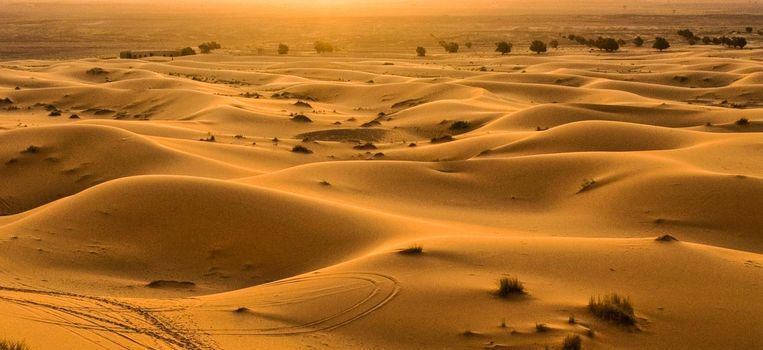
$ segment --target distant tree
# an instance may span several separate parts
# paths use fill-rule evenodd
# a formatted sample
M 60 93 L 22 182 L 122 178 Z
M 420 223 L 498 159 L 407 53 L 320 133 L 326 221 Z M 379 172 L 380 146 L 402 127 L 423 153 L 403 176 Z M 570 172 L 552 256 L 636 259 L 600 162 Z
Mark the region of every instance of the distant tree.
M 438 43 L 444 48 L 446 52 L 451 53 L 457 53 L 459 50 L 459 44 L 455 42 L 451 42 L 441 41 Z
M 180 50 L 180 56 L 182 56 L 195 55 L 196 53 L 194 49 L 190 47 L 185 47 Z
M 277 53 L 280 55 L 287 55 L 290 49 L 286 44 L 281 43 L 280 42 L 278 46 Z
M 617 42 L 618 43 L 620 47 L 626 46 L 627 44 L 626 40 L 622 39 L 618 39 Z
M 539 40 L 534 40 L 531 44 L 529 49 L 537 54 L 539 54 L 547 51 L 547 46 L 545 42 Z
M 662 37 L 656 37 L 655 39 L 655 43 L 653 44 L 653 48 L 662 51 L 667 49 L 670 48 L 670 44 L 669 44 L 668 40 Z
M 418 57 L 422 57 L 426 56 L 426 49 L 423 47 L 420 46 L 416 48 L 416 52 Z
M 559 41 L 555 39 L 549 42 L 549 47 L 553 48 L 554 49 L 558 49 L 559 45 Z
M 510 53 L 514 45 L 510 43 L 505 41 L 501 41 L 501 42 L 496 43 L 496 47 L 495 52 L 499 52 L 503 55 Z
M 314 48 L 318 54 L 327 52 L 330 53 L 334 51 L 335 50 L 334 46 L 330 43 L 320 41 L 316 41 L 314 44 Z
M 613 38 L 605 38 L 599 37 L 596 41 L 595 46 L 601 50 L 603 50 L 609 52 L 613 52 L 619 50 L 620 47 L 617 41 Z
M 473 42 L 468 41 L 470 42 L 466 42 L 465 45 L 467 49 L 471 49 L 473 44 L 471 43 Z
M 696 37 L 695 36 L 694 34 L 691 30 L 687 29 L 683 29 L 685 30 L 679 30 L 677 33 L 678 35 L 683 37 L 687 39 Z
M 730 40 L 732 41 L 732 46 L 737 48 L 742 49 L 747 45 L 747 42 L 746 38 L 742 37 L 734 37 Z
M 574 34 L 569 34 L 567 37 L 567 39 L 572 41 L 576 41 L 577 36 Z
M 221 47 L 221 45 L 214 41 L 210 41 L 212 42 L 206 42 L 199 45 L 198 48 L 199 48 L 201 53 L 206 54 L 210 53 L 213 50 L 222 48 Z
M 708 45 L 712 43 L 712 39 L 709 37 L 708 36 L 704 36 L 701 41 L 704 45 Z
M 746 27 L 745 29 L 747 33 L 751 33 L 753 32 L 753 28 L 751 27 Z

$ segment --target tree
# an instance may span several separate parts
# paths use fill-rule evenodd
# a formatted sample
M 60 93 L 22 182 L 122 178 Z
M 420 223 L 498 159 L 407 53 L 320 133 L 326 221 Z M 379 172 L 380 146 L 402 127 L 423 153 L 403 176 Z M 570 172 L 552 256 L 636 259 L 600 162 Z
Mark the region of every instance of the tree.
M 451 53 L 457 53 L 459 50 L 459 44 L 455 42 L 451 42 L 441 41 L 438 43 L 444 48 L 446 52 Z
M 426 49 L 423 47 L 420 46 L 416 48 L 416 52 L 418 57 L 422 57 L 426 56 Z
M 549 47 L 553 48 L 554 49 L 558 49 L 559 45 L 559 41 L 555 39 L 549 42 Z
M 633 39 L 632 43 L 638 47 L 642 47 L 644 43 L 644 39 L 639 36 Z
M 501 42 L 496 43 L 496 47 L 495 52 L 499 52 L 503 55 L 510 53 L 512 49 L 513 45 L 510 43 L 505 41 L 501 41 Z
M 537 53 L 535 54 L 539 54 L 547 51 L 547 46 L 545 42 L 538 40 L 536 40 L 531 43 L 530 48 L 531 51 Z
M 198 49 L 199 47 L 201 53 L 206 54 L 210 53 L 213 50 L 222 48 L 220 44 L 214 41 L 209 41 L 211 42 L 206 42 L 199 45 L 198 44 Z
M 185 47 L 180 50 L 180 56 L 195 55 L 196 53 L 194 49 L 190 47 Z
M 655 43 L 653 44 L 653 48 L 662 51 L 667 49 L 670 48 L 670 45 L 666 38 L 660 37 L 656 37 L 655 39 Z
M 330 53 L 334 51 L 335 50 L 334 46 L 330 43 L 318 41 L 317 40 L 314 44 L 314 48 L 318 54 L 327 52 Z
M 285 45 L 287 44 L 279 43 L 277 51 L 279 55 L 284 55 L 288 54 L 289 50 L 289 46 Z
M 599 37 L 596 42 L 595 46 L 601 50 L 604 50 L 608 52 L 613 52 L 619 50 L 620 47 L 617 41 L 613 38 L 605 38 Z
M 742 37 L 734 37 L 730 40 L 732 41 L 732 46 L 735 47 L 739 47 L 737 48 L 742 49 L 747 45 L 747 41 L 746 38 Z

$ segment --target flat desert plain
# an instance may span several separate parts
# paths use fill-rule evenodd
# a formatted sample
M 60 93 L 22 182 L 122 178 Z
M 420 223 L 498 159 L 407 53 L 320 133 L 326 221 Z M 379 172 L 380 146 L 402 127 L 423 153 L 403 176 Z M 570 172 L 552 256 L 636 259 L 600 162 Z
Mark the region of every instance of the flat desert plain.
M 673 35 L 674 47 L 664 52 L 628 45 L 616 53 L 594 52 L 560 38 L 561 48 L 537 56 L 515 41 L 515 51 L 505 57 L 486 49 L 447 54 L 430 43 L 428 57 L 416 57 L 413 49 L 394 54 L 312 53 L 248 55 L 223 49 L 207 55 L 137 59 L 93 58 L 4 60 L 0 68 L 0 338 L 43 349 L 561 349 L 565 338 L 581 340 L 583 349 L 763 349 L 763 49 L 738 50 L 681 43 Z M 588 304 L 613 293 L 629 299 L 633 320 L 598 312 Z

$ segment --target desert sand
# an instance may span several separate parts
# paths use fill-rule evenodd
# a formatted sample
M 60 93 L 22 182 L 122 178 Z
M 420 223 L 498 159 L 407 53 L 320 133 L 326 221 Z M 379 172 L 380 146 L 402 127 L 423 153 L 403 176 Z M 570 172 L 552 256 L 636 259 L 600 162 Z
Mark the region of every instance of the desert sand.
M 180 58 L 32 60 L 3 61 L 0 66 L 0 150 L 0 337 L 24 342 L 32 349 L 524 349 L 558 348 L 566 335 L 580 334 L 585 349 L 763 349 L 763 119 L 763 50 L 730 50 L 685 46 L 661 53 L 646 47 L 613 54 L 590 53 L 583 49 L 501 55 L 486 53 L 375 56 L 306 54 L 246 56 L 224 52 Z M 609 293 L 629 296 L 635 308 L 636 325 L 624 326 L 601 320 L 586 309 L 590 297 Z M 499 277 L 518 277 L 526 293 L 503 299 L 494 294 Z M 421 254 L 400 254 L 400 250 L 419 245 Z M 677 241 L 657 241 L 666 234 Z

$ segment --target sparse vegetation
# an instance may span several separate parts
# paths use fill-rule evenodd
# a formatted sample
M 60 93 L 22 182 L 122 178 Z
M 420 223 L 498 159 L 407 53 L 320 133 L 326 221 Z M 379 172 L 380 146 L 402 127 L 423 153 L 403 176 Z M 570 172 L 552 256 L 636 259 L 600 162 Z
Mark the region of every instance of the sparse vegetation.
M 325 53 L 331 53 L 335 51 L 335 48 L 333 44 L 326 42 L 320 41 L 316 41 L 314 44 L 314 48 L 316 52 L 320 54 Z
M 425 57 L 426 55 L 426 48 L 420 46 L 416 48 L 416 52 L 418 57 Z
M 0 339 L 0 350 L 29 350 L 30 348 L 26 343 L 19 341 L 13 341 L 2 339 Z
M 308 117 L 302 114 L 298 114 L 289 119 L 292 120 L 290 121 L 301 123 L 311 123 L 314 121 Z
M 451 42 L 441 41 L 440 40 L 439 45 L 443 47 L 447 53 L 457 53 L 459 50 L 459 44 L 455 42 Z
M 536 323 L 536 331 L 539 332 L 545 332 L 549 331 L 550 328 L 545 324 L 543 323 Z
M 668 234 L 657 237 L 655 240 L 659 242 L 674 242 L 679 240 Z
M 378 148 L 374 145 L 375 144 L 369 142 L 364 144 L 353 146 L 353 149 L 360 150 L 374 150 Z
M 41 149 L 39 146 L 31 145 L 30 145 L 21 153 L 27 153 L 32 154 L 39 153 Z
M 591 297 L 589 301 L 588 307 L 592 314 L 602 319 L 616 323 L 626 325 L 632 325 L 636 323 L 635 313 L 630 299 L 613 293 L 603 296 Z
M 538 54 L 543 53 L 547 51 L 547 46 L 545 42 L 538 40 L 534 40 L 531 44 L 529 50 Z
M 215 137 L 212 133 L 208 133 L 207 137 L 205 138 L 201 138 L 200 141 L 211 142 L 216 142 L 216 138 Z
M 741 126 L 746 126 L 750 124 L 750 121 L 746 118 L 741 118 L 735 122 L 736 125 Z
M 568 319 L 568 323 L 570 324 L 574 324 L 576 323 L 576 319 L 575 319 L 574 315 L 570 315 Z
M 570 335 L 566 336 L 562 344 L 562 350 L 580 350 L 582 347 L 582 340 L 579 335 Z
M 471 128 L 471 124 L 467 121 L 455 121 L 449 128 L 449 130 L 454 131 L 458 131 L 467 130 Z
M 296 153 L 308 154 L 312 154 L 313 152 L 313 151 L 305 147 L 300 145 L 297 145 L 292 148 L 291 152 Z
M 86 71 L 86 74 L 91 75 L 103 75 L 108 74 L 108 71 L 105 70 L 99 67 L 95 67 Z
M 198 46 L 199 49 L 202 54 L 207 54 L 216 49 L 220 49 L 222 45 L 214 41 L 210 41 L 212 42 L 206 42 L 199 45 Z
M 423 252 L 423 246 L 418 244 L 416 244 L 408 247 L 399 251 L 398 253 L 400 254 L 407 255 L 415 255 L 422 254 Z
M 580 186 L 578 193 L 581 193 L 586 191 L 589 190 L 594 187 L 597 183 L 594 179 L 584 179 Z
M 635 37 L 632 42 L 636 47 L 642 47 L 644 43 L 644 39 L 639 36 Z
M 549 42 L 548 46 L 554 49 L 558 49 L 559 45 L 559 41 L 555 39 L 554 39 Z
M 443 136 L 431 138 L 430 142 L 434 144 L 438 143 L 442 143 L 454 141 L 454 138 L 450 135 L 445 135 Z
M 285 55 L 289 53 L 290 48 L 286 44 L 280 43 L 279 44 L 277 49 L 277 53 L 280 55 Z
M 501 55 L 505 55 L 511 52 L 514 45 L 510 43 L 505 41 L 501 41 L 501 42 L 496 43 L 496 47 L 495 51 L 501 53 Z
M 183 56 L 196 55 L 196 51 L 193 48 L 189 47 L 185 47 L 180 50 L 180 55 Z
M 671 46 L 667 39 L 666 39 L 662 37 L 656 37 L 653 46 L 653 48 L 658 50 L 662 52 L 663 51 L 671 47 Z
M 498 281 L 498 285 L 497 296 L 504 298 L 508 297 L 511 295 L 524 294 L 525 292 L 523 284 L 517 277 L 510 278 L 508 277 L 503 277 Z

